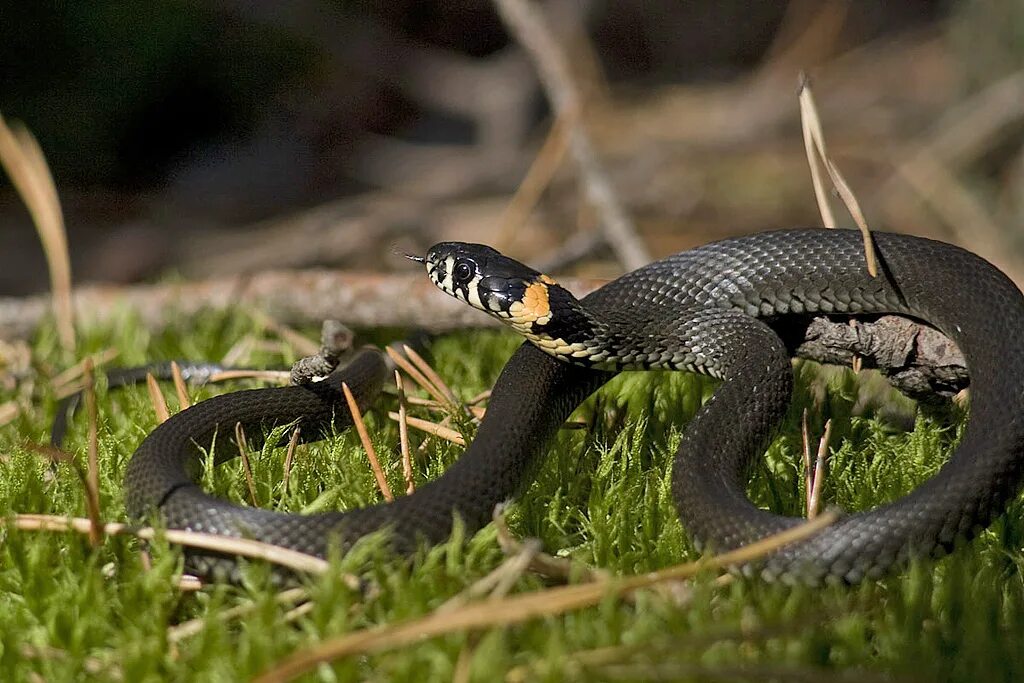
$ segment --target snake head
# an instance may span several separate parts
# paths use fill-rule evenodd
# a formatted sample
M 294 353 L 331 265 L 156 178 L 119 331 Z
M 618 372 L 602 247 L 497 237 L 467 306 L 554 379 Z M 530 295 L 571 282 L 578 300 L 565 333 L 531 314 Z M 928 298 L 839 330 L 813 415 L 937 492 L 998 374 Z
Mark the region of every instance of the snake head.
M 521 332 L 529 332 L 545 325 L 552 319 L 551 292 L 555 287 L 564 292 L 551 278 L 485 245 L 457 242 L 442 242 L 431 247 L 424 259 L 427 274 L 435 285 L 444 292 L 511 325 Z

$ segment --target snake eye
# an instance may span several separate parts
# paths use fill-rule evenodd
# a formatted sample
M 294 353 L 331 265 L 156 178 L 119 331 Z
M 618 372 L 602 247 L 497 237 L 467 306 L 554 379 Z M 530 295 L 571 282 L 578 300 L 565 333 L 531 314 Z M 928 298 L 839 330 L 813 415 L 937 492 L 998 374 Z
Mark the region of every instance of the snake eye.
M 453 270 L 453 280 L 455 283 L 462 284 L 468 283 L 472 278 L 474 270 L 471 264 L 468 261 L 462 260 L 456 263 Z

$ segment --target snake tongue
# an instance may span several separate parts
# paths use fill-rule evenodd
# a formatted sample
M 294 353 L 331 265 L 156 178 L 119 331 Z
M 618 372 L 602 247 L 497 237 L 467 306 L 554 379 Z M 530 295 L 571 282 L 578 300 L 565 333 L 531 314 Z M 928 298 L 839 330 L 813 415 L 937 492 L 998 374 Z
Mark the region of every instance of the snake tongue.
M 391 250 L 393 254 L 401 256 L 409 260 L 419 263 L 425 263 L 425 257 L 407 253 L 399 250 L 396 245 L 393 244 Z

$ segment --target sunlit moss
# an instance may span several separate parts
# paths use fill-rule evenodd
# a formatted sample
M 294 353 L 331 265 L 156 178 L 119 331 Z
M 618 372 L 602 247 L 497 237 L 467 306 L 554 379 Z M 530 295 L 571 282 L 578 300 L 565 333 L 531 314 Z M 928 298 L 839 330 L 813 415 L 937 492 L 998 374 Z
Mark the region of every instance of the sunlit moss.
M 916 680 L 1018 680 L 1024 673 L 1023 507 L 1019 501 L 991 530 L 943 561 L 922 563 L 882 581 L 851 588 L 791 588 L 741 580 L 721 589 L 699 580 L 681 603 L 655 592 L 513 627 L 435 638 L 401 650 L 351 658 L 319 671 L 310 680 L 451 680 L 462 652 L 473 680 L 565 680 L 621 678 L 732 679 L 871 680 L 884 674 Z M 307 582 L 313 607 L 290 622 L 266 567 L 247 565 L 242 584 L 215 586 L 187 595 L 174 586 L 182 564 L 178 551 L 159 541 L 151 546 L 152 567 L 143 564 L 136 541 L 121 536 L 92 551 L 82 536 L 0 531 L 0 681 L 108 679 L 244 681 L 297 649 L 334 635 L 427 614 L 492 570 L 503 560 L 492 526 L 471 537 L 421 552 L 412 563 L 388 557 L 379 539 L 370 539 L 343 558 L 333 558 L 333 573 Z M 535 482 L 508 514 L 514 533 L 541 538 L 547 551 L 620 574 L 650 571 L 697 556 L 674 514 L 668 473 L 681 428 L 714 384 L 676 374 L 630 375 L 617 380 L 579 412 L 594 429 L 565 431 L 555 440 Z M 803 509 L 799 416 L 806 406 L 815 439 L 826 417 L 836 422 L 826 501 L 858 510 L 898 496 L 935 471 L 957 440 L 957 429 L 920 417 L 909 435 L 857 408 L 859 382 L 848 373 L 832 377 L 822 390 L 817 369 L 800 367 L 795 407 L 750 485 L 758 503 L 792 513 Z M 357 507 L 381 500 L 356 437 L 345 434 L 298 450 L 287 494 L 281 490 L 284 447 L 253 454 L 253 476 L 260 504 L 290 511 Z M 44 396 L 40 408 L 0 434 L 0 511 L 83 515 L 82 487 L 68 466 L 51 467 L 23 443 L 44 438 L 54 402 Z M 246 317 L 210 314 L 155 335 L 130 320 L 87 331 L 83 348 L 123 347 L 122 362 L 179 356 L 217 358 L 255 325 Z M 143 388 L 100 394 L 103 516 L 116 521 L 123 517 L 121 482 L 127 458 L 156 421 Z M 434 365 L 464 398 L 488 387 L 519 342 L 509 334 L 477 333 L 451 336 L 434 345 Z M 369 416 L 370 430 L 394 490 L 403 490 L 396 429 L 380 409 Z M 437 476 L 458 456 L 460 448 L 432 440 L 415 459 L 417 485 Z M 204 476 L 213 492 L 247 503 L 248 490 L 236 460 Z M 195 617 L 206 620 L 201 632 L 172 645 L 167 628 Z M 52 331 L 42 332 L 35 349 L 39 366 L 57 365 Z M 84 428 L 78 419 L 67 443 L 70 452 L 84 454 Z M 261 351 L 259 363 L 287 364 L 295 353 L 285 349 L 280 356 Z M 546 580 L 526 574 L 513 590 L 540 590 Z M 341 576 L 359 573 L 367 590 L 354 590 Z M 223 613 L 242 604 L 252 609 L 226 621 Z

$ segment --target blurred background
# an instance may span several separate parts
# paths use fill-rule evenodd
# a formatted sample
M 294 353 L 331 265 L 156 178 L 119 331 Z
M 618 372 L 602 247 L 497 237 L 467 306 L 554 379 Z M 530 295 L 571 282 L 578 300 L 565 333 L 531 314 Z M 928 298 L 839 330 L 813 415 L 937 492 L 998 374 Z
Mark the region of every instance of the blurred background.
M 532 61 L 506 32 L 492 4 L 482 0 L 246 2 L 242 0 L 98 0 L 88 3 L 8 2 L 0 3 L 0 113 L 33 131 L 50 163 L 63 204 L 76 282 L 131 283 L 175 275 L 196 278 L 288 267 L 406 268 L 391 252 L 392 245 L 415 252 L 442 238 L 496 243 L 519 258 L 589 275 L 612 276 L 622 269 L 599 239 L 569 255 L 562 246 L 596 231 L 597 215 L 583 198 L 571 155 L 554 164 L 552 180 L 529 215 L 509 216 L 508 204 L 552 131 L 552 115 Z M 727 236 L 787 226 L 820 224 L 804 153 L 797 99 L 798 72 L 811 76 L 830 151 L 858 196 L 872 228 L 904 231 L 959 242 L 998 262 L 1021 282 L 1024 194 L 1024 1 L 722 0 L 717 2 L 556 0 L 539 4 L 570 61 L 585 102 L 584 122 L 612 186 L 653 257 Z M 6 179 L 0 181 L 0 295 L 21 295 L 48 289 L 46 262 L 23 204 Z

